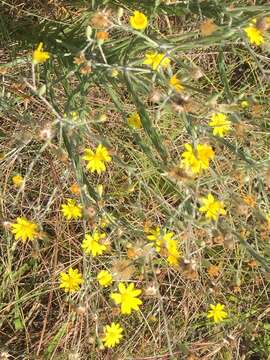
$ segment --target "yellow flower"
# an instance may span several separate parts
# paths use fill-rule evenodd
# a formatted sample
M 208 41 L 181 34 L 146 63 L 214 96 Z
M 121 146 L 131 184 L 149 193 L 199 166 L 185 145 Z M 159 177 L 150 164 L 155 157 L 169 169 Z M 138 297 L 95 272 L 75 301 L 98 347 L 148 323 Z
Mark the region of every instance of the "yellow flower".
M 252 24 L 250 24 L 250 25 L 244 28 L 244 30 L 247 36 L 250 43 L 258 46 L 264 44 L 265 40 L 262 31 L 258 29 Z
M 174 266 L 178 265 L 178 262 L 181 254 L 180 253 L 178 249 L 178 245 L 176 240 L 172 239 L 170 239 L 166 241 L 167 256 L 167 260 L 170 265 Z
M 160 227 L 156 227 L 156 229 L 151 229 L 147 230 L 148 236 L 147 234 L 147 239 L 154 242 L 155 243 L 155 247 L 157 252 L 160 252 L 161 238 L 162 238 L 161 231 Z
M 211 121 L 207 124 L 212 127 L 213 127 L 213 135 L 223 137 L 231 128 L 231 122 L 224 113 L 216 113 L 211 116 Z
M 38 46 L 36 50 L 34 50 L 32 57 L 32 61 L 34 65 L 44 62 L 50 58 L 50 56 L 48 52 L 43 51 L 43 44 L 41 41 Z
M 266 219 L 269 225 L 270 225 L 270 211 L 267 215 L 266 213 Z
M 75 220 L 82 217 L 82 206 L 76 204 L 75 200 L 71 199 L 67 199 L 67 203 L 61 205 L 61 210 L 64 216 L 67 220 L 75 219 Z
M 113 78 L 117 78 L 119 74 L 119 71 L 116 69 L 112 69 L 111 74 L 111 75 Z
M 106 238 L 106 234 L 104 233 L 100 233 L 96 230 L 95 229 L 92 235 L 88 234 L 86 234 L 84 239 L 82 243 L 82 247 L 84 251 L 87 255 L 92 254 L 94 257 L 98 255 L 102 255 L 105 250 L 106 252 L 107 247 L 100 241 Z
M 88 148 L 84 150 L 84 154 L 83 159 L 87 161 L 88 163 L 86 168 L 92 172 L 96 172 L 95 171 L 99 174 L 107 169 L 106 168 L 105 163 L 111 161 L 111 158 L 109 154 L 107 149 L 101 144 L 99 144 L 95 152 L 93 150 L 89 149 Z
M 96 191 L 100 198 L 102 198 L 102 197 L 104 190 L 104 186 L 102 184 L 98 184 L 95 188 Z
M 153 70 L 156 70 L 160 68 L 167 68 L 170 64 L 170 60 L 166 55 L 166 54 L 154 52 L 148 52 L 150 53 L 146 53 L 145 58 L 143 64 L 151 66 Z
M 213 318 L 213 319 L 215 323 L 219 323 L 219 322 L 223 321 L 223 319 L 227 318 L 228 314 L 223 310 L 225 306 L 219 303 L 215 305 L 211 304 L 210 305 L 210 309 L 208 312 L 207 317 L 209 318 Z
M 83 283 L 82 275 L 79 273 L 78 269 L 75 269 L 69 268 L 68 273 L 62 272 L 60 274 L 60 288 L 64 288 L 64 291 L 67 292 L 73 293 L 79 291 L 81 283 L 82 285 Z
M 217 222 L 219 215 L 225 215 L 226 213 L 223 202 L 220 201 L 215 199 L 213 195 L 210 193 L 205 197 L 200 199 L 203 205 L 199 209 L 200 212 L 204 212 L 206 213 L 205 215 L 207 219 L 212 219 Z
M 23 178 L 22 176 L 18 174 L 18 175 L 13 176 L 12 179 L 13 184 L 15 187 L 19 187 L 21 186 L 23 182 Z
M 178 249 L 178 245 L 176 240 L 172 239 L 172 238 L 175 234 L 172 232 L 168 232 L 167 229 L 162 229 L 161 231 L 160 227 L 156 227 L 156 229 L 150 229 L 148 232 L 147 239 L 154 242 L 156 251 L 167 257 L 167 260 L 170 265 L 177 265 L 180 257 L 180 253 Z
M 102 270 L 98 273 L 97 278 L 97 279 L 100 285 L 106 287 L 111 284 L 113 279 L 111 274 L 106 270 Z
M 143 30 L 147 27 L 148 23 L 148 18 L 142 13 L 138 11 L 134 11 L 133 16 L 130 17 L 130 23 L 131 27 L 137 30 Z
M 240 104 L 243 109 L 245 109 L 249 107 L 249 102 L 247 100 L 243 100 L 243 102 L 242 100 Z
M 158 252 L 160 252 L 161 248 L 161 246 L 169 240 L 174 236 L 174 233 L 172 232 L 167 232 L 167 229 L 162 229 L 161 231 L 160 227 L 156 227 L 156 229 L 150 229 L 147 231 L 148 235 L 147 234 L 147 239 L 151 241 L 154 241 L 156 250 Z
M 109 348 L 113 347 L 118 344 L 123 336 L 123 334 L 122 336 L 123 328 L 117 322 L 117 324 L 113 322 L 111 325 L 106 325 L 104 328 L 104 335 L 105 335 L 102 339 L 103 343 L 104 341 L 104 346 Z
M 141 128 L 142 124 L 141 125 L 141 120 L 140 115 L 136 112 L 134 112 L 130 114 L 128 118 L 128 122 L 129 126 L 134 127 L 132 128 L 137 129 Z
M 170 79 L 169 83 L 172 88 L 177 92 L 181 92 L 184 88 L 184 87 L 180 82 L 180 81 L 177 77 L 176 75 L 173 75 Z
M 194 150 L 190 144 L 185 144 L 185 149 L 187 150 L 183 152 L 182 157 L 181 165 L 183 165 L 186 169 L 190 170 L 195 174 L 199 174 L 204 170 L 209 168 L 209 161 L 214 159 L 215 155 L 214 151 L 213 151 L 212 147 L 206 144 L 198 144 Z
M 110 296 L 112 300 L 114 300 L 117 305 L 121 304 L 121 313 L 124 314 L 131 314 L 131 310 L 139 311 L 139 307 L 142 303 L 142 301 L 136 297 L 141 294 L 141 290 L 137 289 L 134 289 L 134 284 L 132 283 L 128 285 L 127 284 L 127 288 L 124 283 L 120 282 L 118 286 L 119 292 L 120 293 L 112 293 Z
M 16 219 L 16 223 L 12 224 L 11 227 L 11 231 L 15 236 L 16 241 L 17 240 L 21 239 L 24 243 L 27 239 L 31 240 L 33 240 L 37 237 L 38 233 L 37 231 L 38 227 L 37 224 L 27 220 L 25 217 L 19 217 Z

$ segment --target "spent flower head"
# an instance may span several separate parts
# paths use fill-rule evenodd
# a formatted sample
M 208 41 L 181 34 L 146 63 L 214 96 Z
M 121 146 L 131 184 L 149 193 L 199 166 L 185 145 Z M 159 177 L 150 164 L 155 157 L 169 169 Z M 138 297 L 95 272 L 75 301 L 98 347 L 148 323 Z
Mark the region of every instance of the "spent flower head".
M 118 305 L 121 305 L 121 313 L 124 314 L 131 314 L 132 310 L 139 311 L 139 307 L 142 303 L 142 301 L 137 297 L 141 294 L 141 290 L 137 289 L 134 288 L 134 284 L 132 283 L 126 286 L 124 283 L 120 282 L 118 286 L 119 292 L 120 293 L 112 293 L 110 296 L 113 301 Z
M 115 323 L 114 322 L 110 325 L 106 325 L 104 328 L 104 336 L 102 339 L 103 343 L 104 341 L 104 346 L 108 348 L 111 348 L 118 344 L 122 338 L 124 336 L 122 335 L 123 329 L 120 325 L 121 324 Z
M 106 162 L 110 162 L 111 161 L 111 157 L 109 154 L 107 149 L 101 144 L 99 144 L 95 151 L 91 150 L 92 149 L 86 148 L 84 151 L 84 156 L 82 157 L 86 162 L 87 160 L 87 169 L 91 171 L 91 172 L 95 172 L 95 171 L 99 174 L 102 172 L 106 171 Z
M 62 204 L 61 207 L 61 211 L 66 219 L 69 220 L 74 219 L 76 220 L 82 217 L 82 206 L 77 204 L 75 200 L 73 199 L 67 199 L 66 204 Z
M 26 219 L 25 217 L 18 217 L 15 223 L 11 224 L 11 231 L 14 235 L 16 240 L 21 240 L 24 242 L 28 240 L 34 240 L 38 235 L 38 225 L 35 223 Z
M 143 13 L 138 11 L 134 11 L 133 16 L 130 17 L 130 24 L 133 29 L 138 30 L 144 30 L 148 25 L 148 18 Z
M 60 283 L 59 287 L 64 289 L 65 292 L 73 293 L 79 291 L 81 283 L 82 285 L 83 283 L 82 275 L 79 273 L 78 269 L 69 268 L 67 273 L 65 272 L 61 272 L 60 275 Z
M 208 318 L 213 318 L 213 321 L 216 323 L 222 322 L 228 315 L 226 311 L 224 311 L 224 307 L 226 306 L 219 303 L 215 304 L 217 305 L 210 304 L 210 308 L 207 315 Z

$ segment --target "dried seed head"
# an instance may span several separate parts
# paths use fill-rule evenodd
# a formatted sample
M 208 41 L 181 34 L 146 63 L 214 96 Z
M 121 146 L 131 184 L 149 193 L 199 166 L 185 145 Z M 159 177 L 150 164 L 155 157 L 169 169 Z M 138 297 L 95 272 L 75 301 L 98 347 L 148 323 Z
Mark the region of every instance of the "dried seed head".
M 81 74 L 86 75 L 91 73 L 92 71 L 91 61 L 87 61 L 80 69 L 81 70 L 79 70 Z
M 182 258 L 180 261 L 180 268 L 182 269 L 183 273 L 184 276 L 189 280 L 198 280 L 198 275 L 196 262 L 194 260 L 190 260 Z
M 85 54 L 81 52 L 82 53 L 80 53 L 75 57 L 74 58 L 73 63 L 77 65 L 81 65 L 85 63 L 86 61 Z
M 6 351 L 1 351 L 0 354 L 0 360 L 8 360 L 10 356 L 8 352 Z
M 4 222 L 3 220 L 2 225 L 5 230 L 9 230 L 11 226 L 11 222 L 5 221 Z
M 270 169 L 266 169 L 263 176 L 264 177 L 264 181 L 269 188 L 270 188 Z
M 258 30 L 263 31 L 267 31 L 270 27 L 270 21 L 269 17 L 261 17 L 256 20 L 256 24 L 255 25 Z
M 149 101 L 153 103 L 159 103 L 161 99 L 161 92 L 159 90 L 155 89 L 150 93 L 149 97 Z
M 118 281 L 125 281 L 131 279 L 131 278 L 135 271 L 135 268 L 129 260 L 125 259 L 123 260 L 118 260 L 114 261 L 112 268 L 112 271 L 114 279 Z
M 202 70 L 198 67 L 195 67 L 191 69 L 190 74 L 192 78 L 192 79 L 197 80 L 199 79 L 204 75 Z
M 154 285 L 156 284 L 150 284 L 144 289 L 144 293 L 146 296 L 153 297 L 157 296 L 158 292 L 158 288 Z
M 213 21 L 212 19 L 208 19 L 206 20 L 200 24 L 200 31 L 202 36 L 204 37 L 208 36 L 212 34 L 216 31 L 217 27 L 217 26 Z
M 93 219 L 95 217 L 96 213 L 96 212 L 95 208 L 91 207 L 89 207 L 85 209 L 85 214 L 89 219 Z
M 41 140 L 46 141 L 50 141 L 53 137 L 53 133 L 52 129 L 50 125 L 48 125 L 43 129 L 41 130 L 39 136 Z
M 68 360 L 80 360 L 81 358 L 80 354 L 77 352 L 72 352 L 68 354 Z
M 225 237 L 224 242 L 224 246 L 226 249 L 233 250 L 234 246 L 235 246 L 235 242 L 232 234 L 226 234 Z
M 94 27 L 98 29 L 104 29 L 108 28 L 109 24 L 108 14 L 103 12 L 96 12 L 92 17 L 90 21 L 90 24 Z

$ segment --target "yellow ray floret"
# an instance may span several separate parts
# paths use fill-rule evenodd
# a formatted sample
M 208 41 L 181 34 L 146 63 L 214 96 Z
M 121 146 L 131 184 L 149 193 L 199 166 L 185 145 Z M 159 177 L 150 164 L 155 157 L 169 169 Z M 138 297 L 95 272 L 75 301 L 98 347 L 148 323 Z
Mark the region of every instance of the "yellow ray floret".
M 205 213 L 205 215 L 207 219 L 211 219 L 215 221 L 217 221 L 219 216 L 221 215 L 225 215 L 226 213 L 223 202 L 220 201 L 215 199 L 213 195 L 210 193 L 205 197 L 200 199 L 203 205 L 199 209 L 199 211 Z
M 102 339 L 103 342 L 105 347 L 111 348 L 118 344 L 120 344 L 119 343 L 123 336 L 122 331 L 123 333 L 123 328 L 119 325 L 121 324 L 115 323 L 114 322 L 110 325 L 106 325 L 104 328 L 104 336 Z
M 38 233 L 37 231 L 38 229 L 38 225 L 28 220 L 24 217 L 19 217 L 16 219 L 16 223 L 11 224 L 11 231 L 14 235 L 16 240 L 21 240 L 24 242 L 28 240 L 33 240 L 37 237 Z
M 124 314 L 131 314 L 132 310 L 139 311 L 139 307 L 142 303 L 142 301 L 138 298 L 137 297 L 141 294 L 141 290 L 137 289 L 134 289 L 134 284 L 132 283 L 126 286 L 124 283 L 120 282 L 118 286 L 119 292 L 120 293 L 112 293 L 110 297 L 117 305 L 121 305 L 121 313 Z
M 59 287 L 64 289 L 65 292 L 73 293 L 79 291 L 81 283 L 82 285 L 83 283 L 82 275 L 79 273 L 78 269 L 74 269 L 70 268 L 69 269 L 67 273 L 63 272 L 60 273 L 60 283 Z
M 135 29 L 136 30 L 143 30 L 147 27 L 148 23 L 148 18 L 142 13 L 138 11 L 134 11 L 133 16 L 130 17 L 130 23 L 131 27 Z
M 41 41 L 38 46 L 36 50 L 34 50 L 32 57 L 32 61 L 34 65 L 41 63 L 43 63 L 50 58 L 49 52 L 43 51 L 43 44 Z
M 107 149 L 101 144 L 99 144 L 95 151 L 91 150 L 92 149 L 86 148 L 84 151 L 84 156 L 82 157 L 87 163 L 87 169 L 91 171 L 91 172 L 95 172 L 95 171 L 99 174 L 102 172 L 106 171 L 106 163 L 111 161 L 111 157 L 109 154 Z
M 180 166 L 182 166 L 188 170 L 189 170 L 194 174 L 199 174 L 204 170 L 208 169 L 210 160 L 214 160 L 215 154 L 211 146 L 210 146 L 206 144 L 198 144 L 194 149 L 191 144 L 186 144 L 184 145 L 186 150 L 182 153 L 182 162 L 181 160 Z
M 107 249 L 106 245 L 101 241 L 106 238 L 106 234 L 104 233 L 99 233 L 99 231 L 97 230 L 93 230 L 95 231 L 91 234 L 86 234 L 84 239 L 82 243 L 82 247 L 84 251 L 87 255 L 91 255 L 95 257 L 95 256 L 102 255 L 105 250 Z
M 77 204 L 76 204 L 75 200 L 71 199 L 67 199 L 67 200 L 66 204 L 62 204 L 61 207 L 61 211 L 66 219 L 69 220 L 74 219 L 76 220 L 82 217 L 82 206 Z
M 210 309 L 208 312 L 207 317 L 209 318 L 213 318 L 213 321 L 216 323 L 218 323 L 224 320 L 228 316 L 227 312 L 223 310 L 225 306 L 219 303 L 215 304 L 217 305 L 210 304 Z

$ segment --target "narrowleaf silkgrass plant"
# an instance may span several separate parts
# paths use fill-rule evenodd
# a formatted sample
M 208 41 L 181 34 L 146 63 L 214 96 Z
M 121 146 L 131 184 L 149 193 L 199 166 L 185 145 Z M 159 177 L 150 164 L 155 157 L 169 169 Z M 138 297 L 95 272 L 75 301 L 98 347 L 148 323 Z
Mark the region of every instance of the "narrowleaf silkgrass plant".
M 270 215 L 269 92 L 270 6 L 264 0 L 252 5 L 250 1 L 115 1 L 97 0 L 87 1 L 19 2 L 1 1 L 0 25 L 1 29 L 0 164 L 1 233 L 0 296 L 0 359 L 216 359 L 267 359 L 270 351 L 269 330 Z

